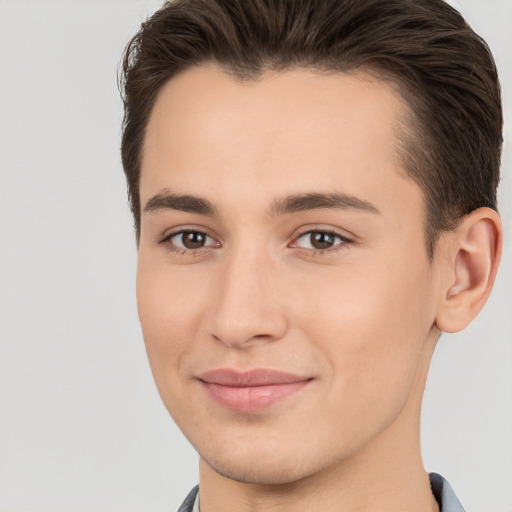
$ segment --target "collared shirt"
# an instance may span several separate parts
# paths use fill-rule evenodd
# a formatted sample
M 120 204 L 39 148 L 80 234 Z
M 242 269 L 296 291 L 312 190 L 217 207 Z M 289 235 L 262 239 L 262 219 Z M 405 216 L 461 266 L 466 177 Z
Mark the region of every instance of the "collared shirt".
M 465 512 L 465 511 L 455 494 L 449 483 L 440 475 L 436 473 L 431 473 L 429 474 L 432 491 L 440 507 L 440 512 Z M 178 512 L 199 512 L 199 486 L 195 486 L 186 498 L 185 500 L 178 510 Z

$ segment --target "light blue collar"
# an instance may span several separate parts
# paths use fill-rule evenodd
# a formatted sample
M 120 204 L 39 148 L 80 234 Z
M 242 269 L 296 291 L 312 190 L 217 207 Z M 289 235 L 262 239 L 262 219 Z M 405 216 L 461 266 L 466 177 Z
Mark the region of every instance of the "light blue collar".
M 449 483 L 440 475 L 436 473 L 430 473 L 429 475 L 432 491 L 440 507 L 440 512 L 466 512 L 458 499 Z M 189 494 L 177 512 L 199 512 L 199 486 L 195 486 Z

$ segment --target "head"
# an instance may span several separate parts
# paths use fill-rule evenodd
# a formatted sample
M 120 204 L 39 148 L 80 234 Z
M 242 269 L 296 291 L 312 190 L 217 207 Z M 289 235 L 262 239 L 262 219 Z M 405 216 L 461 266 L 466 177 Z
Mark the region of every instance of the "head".
M 122 151 L 139 246 L 138 306 L 149 358 L 163 402 L 207 464 L 229 478 L 258 483 L 289 483 L 345 461 L 367 463 L 376 452 L 389 462 L 388 455 L 412 449 L 418 432 L 421 395 L 439 331 L 463 329 L 485 303 L 496 272 L 500 249 L 499 220 L 495 212 L 501 143 L 501 105 L 496 70 L 487 46 L 452 8 L 440 0 L 407 1 L 180 0 L 167 4 L 146 22 L 127 48 L 124 63 L 125 116 Z

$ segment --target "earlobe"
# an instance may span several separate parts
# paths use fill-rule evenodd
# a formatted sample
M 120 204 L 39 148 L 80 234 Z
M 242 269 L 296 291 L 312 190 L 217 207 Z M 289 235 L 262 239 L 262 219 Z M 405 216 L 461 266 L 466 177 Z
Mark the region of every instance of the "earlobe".
M 480 311 L 486 302 L 493 286 L 501 256 L 503 235 L 500 217 L 494 210 L 487 208 L 478 208 L 465 217 L 457 228 L 448 235 L 451 239 L 444 249 L 448 253 L 443 260 L 449 267 L 444 274 L 446 278 L 442 284 L 440 301 L 436 318 L 436 326 L 443 332 L 457 332 L 467 327 Z

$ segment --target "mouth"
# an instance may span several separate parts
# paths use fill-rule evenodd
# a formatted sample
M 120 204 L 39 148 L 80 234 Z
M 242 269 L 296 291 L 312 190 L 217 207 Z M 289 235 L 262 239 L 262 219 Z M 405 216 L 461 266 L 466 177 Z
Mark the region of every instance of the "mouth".
M 304 389 L 313 379 L 276 370 L 268 369 L 254 369 L 242 372 L 231 369 L 223 368 L 209 371 L 201 375 L 199 379 L 208 397 L 221 406 L 228 409 L 245 412 L 262 410 Z

